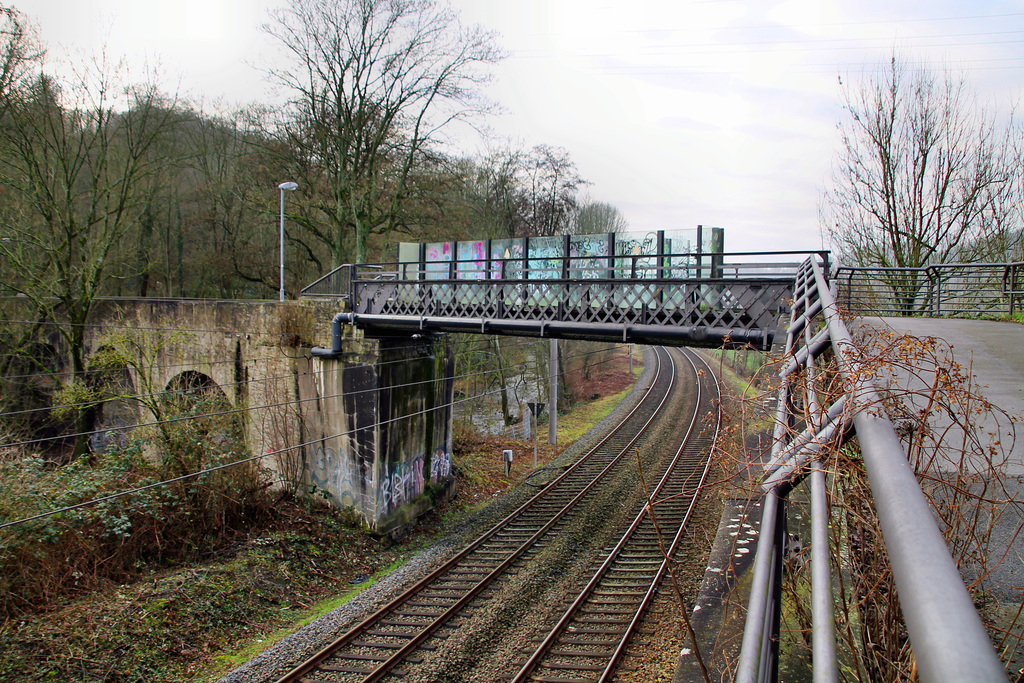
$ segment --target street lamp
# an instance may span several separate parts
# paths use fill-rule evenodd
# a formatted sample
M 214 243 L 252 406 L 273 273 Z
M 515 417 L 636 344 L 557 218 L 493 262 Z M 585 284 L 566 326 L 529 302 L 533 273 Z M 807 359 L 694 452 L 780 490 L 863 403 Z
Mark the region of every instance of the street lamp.
M 279 302 L 284 302 L 285 298 L 284 289 L 284 195 L 285 191 L 295 191 L 298 187 L 297 183 L 293 182 L 285 182 L 278 185 L 280 196 L 280 274 L 279 278 L 280 290 Z

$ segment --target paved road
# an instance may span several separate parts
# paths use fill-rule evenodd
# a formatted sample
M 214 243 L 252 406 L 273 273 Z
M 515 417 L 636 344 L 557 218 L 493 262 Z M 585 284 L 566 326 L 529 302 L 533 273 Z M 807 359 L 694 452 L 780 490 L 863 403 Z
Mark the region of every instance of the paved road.
M 920 318 L 861 318 L 860 322 L 876 327 L 889 328 L 900 334 L 906 333 L 918 337 L 934 337 L 942 339 L 951 345 L 953 358 L 965 368 L 970 368 L 982 395 L 994 405 L 1019 420 L 1016 424 L 1003 420 L 997 424 L 991 421 L 977 422 L 972 426 L 982 440 L 986 434 L 998 431 L 1001 444 L 1009 450 L 1001 467 L 1006 477 L 996 495 L 1020 502 L 1002 506 L 1002 512 L 995 524 L 988 557 L 1005 555 L 986 582 L 987 588 L 1005 604 L 1019 604 L 1024 583 L 1024 535 L 1020 532 L 1024 521 L 1024 325 L 990 321 Z
M 887 327 L 900 334 L 906 333 L 919 337 L 937 337 L 951 344 L 954 359 L 965 368 L 970 367 L 979 385 L 981 394 L 995 406 L 1018 418 L 1024 417 L 1024 325 L 1003 322 L 949 319 L 919 318 L 862 318 L 862 322 L 877 327 Z M 991 431 L 998 429 L 1002 445 L 1014 444 L 1003 469 L 1006 474 L 1016 477 L 1024 476 L 1024 421 L 1017 425 L 1017 440 L 1013 443 L 1013 425 L 1007 424 L 978 423 L 974 428 Z

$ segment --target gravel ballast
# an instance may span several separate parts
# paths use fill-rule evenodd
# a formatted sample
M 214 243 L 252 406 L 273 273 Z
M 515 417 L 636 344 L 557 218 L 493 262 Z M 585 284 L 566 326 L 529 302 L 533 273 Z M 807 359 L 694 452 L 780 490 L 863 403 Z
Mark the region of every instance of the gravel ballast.
M 542 636 L 593 572 L 606 548 L 614 543 L 619 529 L 630 522 L 643 498 L 636 466 L 626 468 L 601 488 L 603 493 L 583 503 L 585 509 L 552 542 L 533 555 L 530 562 L 499 581 L 473 609 L 471 616 L 459 619 L 443 630 L 441 644 L 402 679 L 406 681 L 495 680 L 518 670 L 525 645 Z M 273 681 L 394 598 L 535 494 L 538 488 L 527 483 L 500 497 L 454 527 L 448 534 L 342 606 L 306 626 L 221 679 L 225 683 Z M 632 644 L 622 680 L 669 680 L 682 642 L 678 603 L 668 582 Z M 692 543 L 682 553 L 677 573 L 683 592 L 693 595 L 703 573 L 706 553 L 718 522 L 714 501 L 698 504 L 693 520 Z M 548 466 L 555 473 L 587 452 L 637 402 L 652 378 L 653 352 L 646 348 L 645 371 L 627 399 Z M 677 441 L 678 420 L 661 420 L 638 447 L 647 468 L 662 457 L 658 450 Z M 676 390 L 669 415 L 683 414 L 693 392 L 685 387 Z

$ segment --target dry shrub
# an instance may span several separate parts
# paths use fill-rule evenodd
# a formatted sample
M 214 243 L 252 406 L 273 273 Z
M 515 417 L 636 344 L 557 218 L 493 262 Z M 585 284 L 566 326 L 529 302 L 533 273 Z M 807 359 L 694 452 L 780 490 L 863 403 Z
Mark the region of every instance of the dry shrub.
M 43 609 L 69 596 L 95 590 L 111 582 L 123 583 L 150 569 L 206 555 L 247 526 L 264 518 L 270 512 L 266 476 L 255 463 L 247 463 L 19 524 L 0 530 L 0 614 L 11 616 L 28 610 Z M 173 452 L 161 438 L 141 436 L 125 445 L 54 469 L 38 457 L 13 457 L 0 464 L 0 476 L 6 490 L 0 501 L 0 521 L 12 521 L 135 489 L 239 459 L 242 455 L 226 428 L 217 433 L 208 418 L 165 425 L 164 434 L 171 434 Z
M 1017 420 L 986 400 L 968 368 L 955 361 L 950 347 L 942 340 L 881 332 L 857 340 L 863 354 L 859 372 L 872 379 L 881 390 L 883 405 L 860 408 L 888 412 L 954 558 L 1004 661 L 1009 664 L 1021 650 L 1020 614 L 998 623 L 992 592 L 1001 592 L 1003 601 L 1016 604 L 1023 598 L 1018 587 L 995 584 L 993 573 L 1013 556 L 1009 551 L 1022 531 L 1017 492 L 1005 471 Z M 837 443 L 819 453 L 827 475 L 831 519 L 833 580 L 840 672 L 843 680 L 874 681 L 915 680 L 916 668 L 863 462 L 855 439 L 843 445 Z M 799 485 L 788 497 L 789 540 L 783 585 L 782 648 L 781 675 L 795 678 L 810 672 L 810 633 L 809 492 Z M 753 480 L 739 476 L 725 494 L 734 498 L 758 497 L 759 450 L 769 450 L 772 439 L 769 407 L 776 391 L 774 387 L 757 395 L 749 392 L 726 421 L 718 456 L 732 458 L 735 471 L 754 473 Z M 849 389 L 833 363 L 820 365 L 811 385 L 803 372 L 791 378 L 790 392 L 797 414 L 790 436 L 821 419 L 805 413 L 812 394 L 826 407 Z M 729 652 L 728 661 L 719 667 L 727 677 L 733 664 L 740 633 L 733 627 L 723 627 L 715 647 L 719 654 Z M 761 370 L 765 376 L 776 377 L 784 359 L 774 357 Z M 732 595 L 727 609 L 740 620 L 747 606 Z

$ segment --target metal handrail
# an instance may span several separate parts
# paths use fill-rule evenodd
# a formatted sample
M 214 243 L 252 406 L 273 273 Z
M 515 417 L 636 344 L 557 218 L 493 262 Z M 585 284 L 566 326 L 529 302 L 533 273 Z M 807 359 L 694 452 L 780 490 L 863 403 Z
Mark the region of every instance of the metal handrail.
M 781 577 L 785 522 L 784 505 L 790 490 L 809 474 L 812 490 L 812 608 L 815 682 L 837 681 L 827 525 L 829 520 L 824 499 L 824 471 L 817 459 L 822 446 L 842 438 L 851 426 L 857 435 L 919 674 L 922 681 L 1006 681 L 1006 673 L 996 653 L 888 416 L 880 410 L 881 401 L 871 373 L 862 372 L 862 357 L 839 313 L 839 309 L 820 264 L 809 258 L 795 284 L 792 320 L 787 333 L 786 355 L 793 360 L 785 365 L 781 376 L 772 455 L 763 484 L 762 519 L 749 604 L 736 680 L 742 683 L 777 679 L 777 643 L 779 630 L 778 585 Z M 826 334 L 841 374 L 849 385 L 848 395 L 826 410 L 811 391 L 807 398 L 808 432 L 794 439 L 788 433 L 792 408 L 788 393 L 793 374 L 802 371 L 813 377 L 817 354 L 823 351 Z M 812 331 L 823 316 L 826 328 L 812 336 Z
M 1013 262 L 1005 265 L 1002 281 L 1002 292 L 1007 295 L 1009 306 L 1009 315 L 1012 317 L 1015 313 L 1015 304 L 1017 296 L 1024 294 L 1024 286 L 1018 286 L 1018 276 L 1024 269 L 1024 262 Z
M 689 252 L 654 254 L 617 254 L 609 256 L 562 256 L 530 254 L 511 257 L 428 262 L 418 261 L 369 264 L 346 264 L 336 268 L 302 289 L 299 296 L 350 298 L 352 283 L 369 280 L 379 280 L 382 273 L 393 273 L 395 280 L 402 282 L 430 281 L 435 282 L 477 280 L 590 280 L 597 279 L 620 280 L 628 279 L 655 280 L 734 279 L 748 277 L 791 279 L 800 263 L 787 260 L 770 261 L 814 254 L 827 263 L 830 254 L 826 251 L 779 251 L 775 252 Z M 755 262 L 732 261 L 727 263 L 727 258 L 740 259 L 755 257 Z
M 351 290 L 347 286 L 343 293 L 340 287 L 334 286 L 336 282 L 343 281 L 347 283 L 350 281 L 350 272 L 353 267 L 351 264 L 344 264 L 335 268 L 308 285 L 300 291 L 300 297 L 305 296 L 328 296 L 345 298 L 349 296 Z
M 946 263 L 914 268 L 886 267 L 838 267 L 835 278 L 842 284 L 838 298 L 847 311 L 854 314 L 890 316 L 971 316 L 976 317 L 1013 314 L 1017 298 L 1022 292 L 1017 290 L 1017 277 L 1021 263 Z

